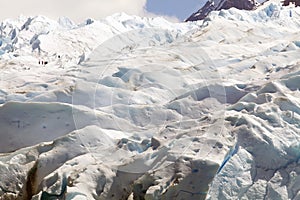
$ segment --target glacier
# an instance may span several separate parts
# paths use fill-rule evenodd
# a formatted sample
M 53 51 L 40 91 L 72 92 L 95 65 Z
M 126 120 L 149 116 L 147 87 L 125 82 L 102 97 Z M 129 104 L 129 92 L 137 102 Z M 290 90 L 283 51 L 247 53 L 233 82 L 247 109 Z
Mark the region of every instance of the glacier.
M 262 199 L 300 200 L 300 92 L 300 34 L 300 8 L 283 7 L 276 1 L 270 0 L 253 11 L 231 9 L 211 12 L 204 20 L 184 23 L 172 23 L 160 18 L 145 18 L 119 13 L 101 20 L 89 19 L 77 25 L 65 16 L 56 21 L 43 16 L 22 16 L 17 19 L 7 19 L 1 23 L 0 70 L 0 200 L 19 199 L 96 199 L 196 199 L 220 200 L 233 199 L 253 200 Z

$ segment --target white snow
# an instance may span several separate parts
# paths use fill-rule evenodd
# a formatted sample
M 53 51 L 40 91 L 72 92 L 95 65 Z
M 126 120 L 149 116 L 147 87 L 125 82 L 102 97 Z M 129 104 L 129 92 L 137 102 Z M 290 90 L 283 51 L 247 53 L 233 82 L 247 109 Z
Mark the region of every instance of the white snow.
M 58 22 L 39 16 L 5 20 L 1 26 L 0 85 L 0 199 L 39 199 L 44 195 L 65 197 L 71 199 L 210 199 L 299 199 L 300 143 L 299 127 L 300 119 L 299 83 L 300 49 L 300 8 L 281 7 L 277 1 L 269 1 L 255 11 L 241 11 L 234 8 L 211 13 L 204 21 L 174 24 L 161 18 L 143 18 L 119 13 L 100 21 L 94 20 L 77 25 L 64 16 Z

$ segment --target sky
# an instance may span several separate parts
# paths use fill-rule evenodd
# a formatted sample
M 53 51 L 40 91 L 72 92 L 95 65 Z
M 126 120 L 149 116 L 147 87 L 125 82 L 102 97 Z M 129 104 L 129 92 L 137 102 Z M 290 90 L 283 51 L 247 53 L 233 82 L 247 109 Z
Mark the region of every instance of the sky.
M 163 16 L 172 21 L 182 21 L 188 17 L 194 12 L 198 10 L 205 0 L 0 0 L 1 9 L 0 14 L 0 21 L 9 18 L 16 18 L 21 15 L 29 16 L 44 15 L 53 19 L 57 19 L 61 16 L 66 16 L 76 22 L 80 22 L 88 18 L 100 19 L 118 12 L 124 12 L 133 15 L 153 17 L 154 16 Z
M 200 8 L 203 4 L 206 1 L 202 0 L 148 0 L 146 4 L 146 10 L 149 12 L 154 13 L 159 15 L 163 15 L 172 16 L 177 18 L 182 21 L 187 18 L 193 13 L 200 9 Z

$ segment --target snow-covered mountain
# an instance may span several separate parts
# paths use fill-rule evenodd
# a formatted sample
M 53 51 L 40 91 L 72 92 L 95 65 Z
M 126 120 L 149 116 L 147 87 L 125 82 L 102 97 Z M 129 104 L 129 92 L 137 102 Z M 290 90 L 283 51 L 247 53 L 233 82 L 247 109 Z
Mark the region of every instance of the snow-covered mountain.
M 0 30 L 1 37 L 0 42 L 0 54 L 3 59 L 14 59 L 22 55 L 31 56 L 37 64 L 39 60 L 45 60 L 53 64 L 61 60 L 68 61 L 73 60 L 72 64 L 77 64 L 83 54 L 88 54 L 103 42 L 117 34 L 141 28 L 151 28 L 164 26 L 167 29 L 178 32 L 178 34 L 181 34 L 191 30 L 196 25 L 192 25 L 190 27 L 179 24 L 175 25 L 162 18 L 145 19 L 135 16 L 129 16 L 123 13 L 119 13 L 100 21 L 89 19 L 78 25 L 74 24 L 70 19 L 63 17 L 56 21 L 47 18 L 43 16 L 28 17 L 22 16 L 18 19 L 9 19 L 1 23 Z M 59 55 L 60 59 L 56 59 Z
M 253 11 L 231 9 L 213 12 L 204 20 L 184 23 L 172 23 L 160 18 L 146 18 L 117 14 L 102 20 L 89 19 L 78 26 L 65 17 L 55 21 L 42 16 L 6 20 L 1 24 L 0 89 L 0 199 L 88 199 L 196 199 L 231 199 L 287 199 L 298 200 L 300 196 L 300 104 L 299 99 L 300 67 L 300 8 L 283 7 L 276 1 L 270 1 Z
M 199 9 L 196 13 L 194 13 L 189 17 L 185 20 L 188 21 L 195 21 L 204 19 L 210 12 L 214 11 L 218 11 L 224 9 L 228 9 L 233 7 L 238 9 L 245 10 L 253 10 L 257 8 L 261 3 L 265 2 L 265 0 L 259 0 L 261 1 L 253 0 L 208 0 L 204 5 L 203 7 Z

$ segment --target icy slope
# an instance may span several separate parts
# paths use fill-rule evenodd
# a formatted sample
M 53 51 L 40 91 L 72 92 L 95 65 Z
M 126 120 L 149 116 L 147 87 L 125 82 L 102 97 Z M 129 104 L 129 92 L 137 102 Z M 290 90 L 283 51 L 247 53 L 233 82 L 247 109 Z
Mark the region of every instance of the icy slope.
M 2 105 L 0 109 L 1 140 L 0 171 L 0 199 L 150 199 L 299 199 L 300 147 L 299 122 L 300 118 L 299 85 L 300 47 L 299 42 L 300 8 L 285 8 L 271 2 L 255 11 L 247 12 L 235 9 L 213 13 L 202 22 L 182 24 L 173 24 L 160 19 L 150 19 L 134 17 L 121 14 L 110 17 L 103 21 L 97 21 L 76 26 L 64 18 L 58 23 L 45 19 L 45 23 L 49 22 L 48 32 L 39 36 L 41 52 L 33 51 L 30 42 L 32 34 L 44 32 L 35 24 L 26 40 L 21 30 L 16 38 L 23 38 L 21 47 L 4 53 L 1 60 L 1 93 Z M 46 65 L 37 65 L 40 58 L 50 62 Z M 78 57 L 84 53 L 84 60 L 77 66 Z M 5 21 L 18 28 L 18 22 Z M 10 44 L 11 40 L 7 39 L 5 43 Z
M 139 28 L 146 28 L 163 27 L 166 29 L 178 32 L 178 34 L 184 33 L 193 29 L 194 25 L 186 26 L 179 24 L 173 24 L 162 18 L 154 18 L 148 19 L 135 16 L 129 16 L 124 13 L 120 13 L 99 21 L 89 19 L 82 23 L 77 25 L 75 24 L 67 18 L 60 18 L 57 22 L 49 19 L 43 16 L 28 17 L 22 16 L 15 20 L 10 19 L 2 22 L 0 28 L 1 39 L 0 40 L 0 54 L 2 58 L 13 60 L 20 55 L 34 55 L 32 59 L 38 63 L 36 59 L 44 60 L 55 64 L 63 62 L 64 63 L 73 60 L 72 64 L 79 62 L 80 58 L 83 54 L 92 52 L 95 48 L 108 39 L 117 34 Z

